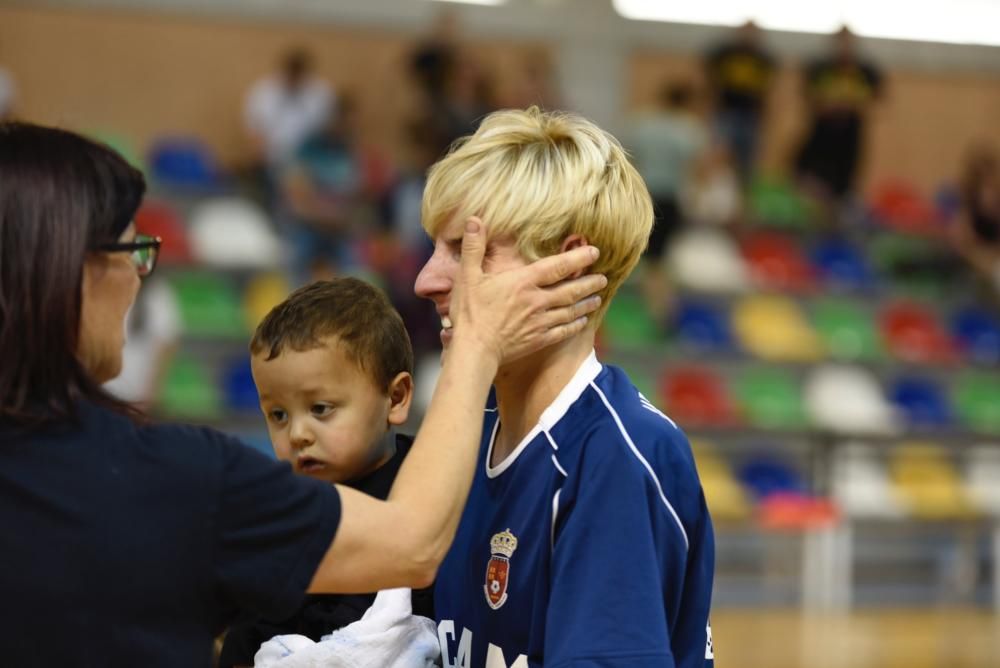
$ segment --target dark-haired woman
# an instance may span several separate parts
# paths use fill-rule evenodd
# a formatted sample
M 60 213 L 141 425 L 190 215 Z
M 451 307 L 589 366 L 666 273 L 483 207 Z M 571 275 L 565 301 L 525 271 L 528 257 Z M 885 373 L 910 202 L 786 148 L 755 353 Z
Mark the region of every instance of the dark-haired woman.
M 24 124 L 0 124 L 0 345 L 6 354 L 0 368 L 0 626 L 5 640 L 0 663 L 11 666 L 190 667 L 209 665 L 211 640 L 239 610 L 279 619 L 297 607 L 306 592 L 363 591 L 428 584 L 451 541 L 472 475 L 484 401 L 498 363 L 573 335 L 596 305 L 588 296 L 602 287 L 603 276 L 564 281 L 594 259 L 587 248 L 511 272 L 484 276 L 481 267 L 487 230 L 471 219 L 463 245 L 463 284 L 449 310 L 456 327 L 433 403 L 389 499 L 383 502 L 302 477 L 220 433 L 201 428 L 152 424 L 100 388 L 120 371 L 126 312 L 156 261 L 158 241 L 137 234 L 131 221 L 145 191 L 142 177 L 111 150 L 68 132 Z

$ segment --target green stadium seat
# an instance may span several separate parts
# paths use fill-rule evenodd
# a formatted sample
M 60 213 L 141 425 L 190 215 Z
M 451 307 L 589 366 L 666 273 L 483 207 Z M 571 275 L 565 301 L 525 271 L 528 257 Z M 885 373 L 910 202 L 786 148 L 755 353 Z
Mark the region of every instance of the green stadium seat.
M 974 372 L 970 371 L 959 376 L 953 388 L 954 404 L 961 420 L 969 429 L 994 434 L 1000 433 L 1000 377 L 995 373 Z
M 215 381 L 199 361 L 189 357 L 177 356 L 169 368 L 164 380 L 157 407 L 165 416 L 188 419 L 213 419 L 221 414 L 221 399 Z
M 737 377 L 734 384 L 736 400 L 740 405 L 744 415 L 751 424 L 764 428 L 781 428 L 792 429 L 804 427 L 806 421 L 801 399 L 801 389 L 792 374 L 780 368 L 768 367 L 760 367 L 746 370 Z
M 663 350 L 665 339 L 649 312 L 640 296 L 629 294 L 618 294 L 610 306 L 603 322 L 603 339 L 609 348 L 628 350 L 655 347 Z
M 242 301 L 236 289 L 226 277 L 204 272 L 191 272 L 172 276 L 170 282 L 175 291 L 182 319 L 184 333 L 191 336 L 213 338 L 244 338 L 248 336 L 249 330 Z
M 810 201 L 799 193 L 789 182 L 773 177 L 759 177 L 750 185 L 749 196 L 749 206 L 752 218 L 760 224 L 774 227 L 793 228 L 806 228 L 815 217 L 815 208 Z
M 836 358 L 848 360 L 876 360 L 884 357 L 884 350 L 872 316 L 852 302 L 834 299 L 824 299 L 817 302 L 813 308 L 812 317 L 813 324 L 831 356 Z

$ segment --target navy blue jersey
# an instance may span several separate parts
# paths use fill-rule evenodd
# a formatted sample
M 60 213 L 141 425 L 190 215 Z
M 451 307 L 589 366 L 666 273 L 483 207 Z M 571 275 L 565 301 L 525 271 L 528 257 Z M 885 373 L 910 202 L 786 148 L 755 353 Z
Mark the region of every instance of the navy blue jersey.
M 714 665 L 709 615 L 714 565 L 714 539 L 710 520 L 688 442 L 673 422 L 642 397 L 621 369 L 601 365 L 592 354 L 516 449 L 494 468 L 488 464 L 500 419 L 492 401 L 487 408 L 479 465 L 453 547 L 438 573 L 435 602 L 445 668 L 613 667 L 622 668 L 710 667 Z

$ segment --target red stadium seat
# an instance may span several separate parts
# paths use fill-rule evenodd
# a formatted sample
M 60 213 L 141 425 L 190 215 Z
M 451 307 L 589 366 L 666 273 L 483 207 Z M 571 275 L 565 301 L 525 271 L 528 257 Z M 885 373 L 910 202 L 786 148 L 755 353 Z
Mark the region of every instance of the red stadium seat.
M 723 380 L 716 374 L 710 370 L 698 367 L 686 367 L 669 370 L 661 380 L 661 395 L 666 412 L 683 425 L 731 426 L 738 421 L 734 406 Z
M 815 529 L 835 524 L 839 517 L 839 508 L 829 499 L 791 493 L 793 494 L 775 494 L 761 501 L 758 507 L 758 521 L 763 529 L 774 531 L 797 531 Z
M 770 233 L 756 233 L 746 238 L 742 244 L 742 252 L 752 277 L 762 287 L 786 290 L 807 290 L 812 288 L 816 281 L 815 270 L 804 256 L 801 248 L 789 238 L 782 235 Z
M 876 189 L 872 203 L 872 210 L 878 220 L 887 227 L 901 231 L 913 233 L 930 232 L 941 226 L 941 218 L 933 203 L 923 196 L 914 188 L 906 183 L 891 181 L 882 184 Z
M 161 237 L 162 241 L 159 257 L 159 261 L 165 264 L 182 264 L 191 262 L 192 256 L 186 228 L 178 213 L 169 205 L 165 203 L 147 200 L 134 217 L 138 233 Z
M 882 335 L 888 349 L 898 359 L 909 362 L 947 363 L 955 360 L 956 354 L 954 342 L 933 313 L 917 304 L 908 302 L 898 302 L 885 308 L 880 317 Z

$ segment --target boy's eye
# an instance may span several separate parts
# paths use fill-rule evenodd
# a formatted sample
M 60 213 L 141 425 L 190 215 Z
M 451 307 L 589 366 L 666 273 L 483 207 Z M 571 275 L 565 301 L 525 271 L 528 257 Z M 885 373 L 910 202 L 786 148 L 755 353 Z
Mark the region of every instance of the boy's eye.
M 311 407 L 312 414 L 319 417 L 326 416 L 334 410 L 333 406 L 326 404 L 316 404 Z
M 450 255 L 455 259 L 460 259 L 461 255 L 462 246 L 462 242 L 461 238 L 456 240 L 452 240 L 446 241 L 446 246 L 448 249 Z
M 278 409 L 271 409 L 267 414 L 268 418 L 272 421 L 277 423 L 281 423 L 285 421 L 287 415 L 284 410 Z

